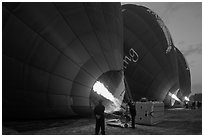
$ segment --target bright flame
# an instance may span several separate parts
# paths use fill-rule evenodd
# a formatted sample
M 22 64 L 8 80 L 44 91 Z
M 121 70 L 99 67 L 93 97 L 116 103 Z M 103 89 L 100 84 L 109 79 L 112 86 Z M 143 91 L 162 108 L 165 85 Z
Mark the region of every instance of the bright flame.
M 99 94 L 108 99 L 112 101 L 114 100 L 114 97 L 107 89 L 101 82 L 98 81 L 94 84 L 93 89 L 94 91 Z
M 97 94 L 101 95 L 107 99 L 113 102 L 113 105 L 109 106 L 109 108 L 110 106 L 112 111 L 116 111 L 120 110 L 120 101 L 112 95 L 112 93 L 108 91 L 108 89 L 103 85 L 104 84 L 99 81 L 98 81 L 94 84 L 93 88 L 93 92 L 94 90 Z M 107 110 L 106 111 L 107 113 Z
M 187 101 L 190 101 L 190 99 L 186 96 L 183 98 Z
M 170 96 L 174 99 L 180 102 L 182 101 L 176 96 L 176 95 L 169 92 L 169 96 Z

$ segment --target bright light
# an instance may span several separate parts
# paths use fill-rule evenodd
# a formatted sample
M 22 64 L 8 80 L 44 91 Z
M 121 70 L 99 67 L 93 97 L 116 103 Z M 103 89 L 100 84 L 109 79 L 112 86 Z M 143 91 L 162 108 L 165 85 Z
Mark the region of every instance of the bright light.
M 185 96 L 184 98 L 186 101 L 190 101 L 188 97 Z
M 102 83 L 98 81 L 94 84 L 93 89 L 96 93 L 101 95 L 109 100 L 113 101 L 114 99 L 114 97 L 107 89 L 103 84 L 104 83 Z
M 172 92 L 169 92 L 169 96 L 170 96 L 174 99 L 180 102 L 182 101 L 176 96 L 177 95 L 170 93 Z
M 102 85 L 104 84 L 99 81 L 98 81 L 94 84 L 93 89 L 93 91 L 109 100 L 113 102 L 113 104 L 111 106 L 111 110 L 109 110 L 109 112 L 112 111 L 116 111 L 120 110 L 120 101 L 112 95 L 113 94 L 109 91 L 108 90 L 104 85 Z M 107 113 L 107 110 L 106 111 Z

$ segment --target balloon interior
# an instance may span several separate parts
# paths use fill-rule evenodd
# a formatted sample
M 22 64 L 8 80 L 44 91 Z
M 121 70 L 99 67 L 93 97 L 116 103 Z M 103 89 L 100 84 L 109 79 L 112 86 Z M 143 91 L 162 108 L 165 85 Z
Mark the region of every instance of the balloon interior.
M 119 111 L 121 109 L 120 105 L 121 107 L 121 102 L 123 101 L 119 101 L 117 98 L 116 99 L 110 91 L 108 91 L 108 90 L 104 85 L 104 84 L 99 81 L 98 81 L 94 84 L 93 89 L 93 91 L 107 99 L 111 101 L 113 103 L 109 105 L 111 106 L 107 107 L 110 109 L 106 110 L 108 109 L 106 108 L 105 112 L 108 113 L 116 111 Z

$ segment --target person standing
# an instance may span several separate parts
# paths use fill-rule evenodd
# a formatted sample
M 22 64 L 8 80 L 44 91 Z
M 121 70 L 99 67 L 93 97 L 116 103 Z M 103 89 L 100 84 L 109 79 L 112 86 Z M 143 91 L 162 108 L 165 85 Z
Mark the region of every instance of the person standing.
M 102 99 L 101 101 L 100 99 L 98 105 L 95 106 L 94 111 L 95 116 L 96 120 L 95 133 L 97 135 L 99 134 L 100 128 L 101 130 L 101 134 L 104 135 L 105 135 L 105 120 L 104 115 L 105 107 L 102 103 Z
M 135 103 L 132 101 L 131 100 L 128 104 L 129 106 L 129 110 L 131 115 L 132 127 L 134 130 L 135 126 L 135 120 L 136 112 Z

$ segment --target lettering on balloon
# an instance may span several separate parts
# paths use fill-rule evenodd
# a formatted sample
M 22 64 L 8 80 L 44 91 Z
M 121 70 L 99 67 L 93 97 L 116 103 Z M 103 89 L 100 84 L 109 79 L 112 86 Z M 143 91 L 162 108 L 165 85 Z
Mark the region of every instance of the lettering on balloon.
M 123 60 L 124 66 L 123 65 L 124 69 L 126 69 L 130 62 L 136 63 L 138 61 L 139 57 L 139 56 L 136 51 L 132 48 L 129 50 L 129 54 L 125 56 Z

